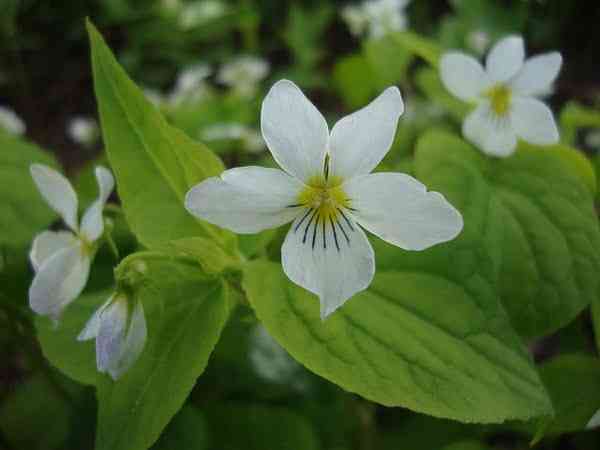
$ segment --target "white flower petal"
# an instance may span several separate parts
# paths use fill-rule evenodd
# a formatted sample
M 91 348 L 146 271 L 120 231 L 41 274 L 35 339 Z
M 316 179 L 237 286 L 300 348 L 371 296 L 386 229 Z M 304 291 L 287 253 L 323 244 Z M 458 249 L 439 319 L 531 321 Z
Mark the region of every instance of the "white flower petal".
M 100 327 L 102 314 L 105 308 L 112 302 L 114 295 L 111 295 L 108 300 L 99 307 L 93 314 L 86 324 L 84 328 L 77 337 L 77 341 L 83 341 L 95 338 L 97 337 Z
M 298 196 L 303 187 L 302 183 L 280 170 L 260 167 L 249 166 L 231 169 L 223 172 L 220 177 L 209 178 L 191 189 L 186 195 L 185 206 L 190 213 L 206 221 L 238 233 L 255 233 L 265 229 L 277 227 L 294 219 L 298 214 L 298 208 L 289 206 L 298 203 Z
M 509 118 L 503 118 L 498 116 L 490 109 L 489 102 L 484 102 L 468 115 L 463 124 L 463 133 L 466 138 L 480 148 L 484 153 L 498 157 L 506 157 L 513 153 L 516 147 L 517 141 L 516 134 Z
M 81 224 L 81 233 L 85 236 L 88 241 L 92 242 L 96 240 L 102 235 L 104 226 L 102 214 L 104 206 L 114 187 L 114 178 L 109 170 L 101 166 L 95 168 L 95 173 L 99 188 L 99 197 L 88 209 L 84 215 Z
M 290 280 L 315 294 L 319 297 L 321 306 L 321 318 L 324 319 L 355 294 L 367 288 L 371 282 L 375 271 L 374 253 L 369 241 L 359 226 L 350 221 L 340 220 L 333 229 L 331 222 L 325 222 L 325 232 L 323 232 L 323 222 L 316 223 L 315 219 L 304 219 L 302 214 L 292 225 L 282 246 L 282 268 Z
M 448 91 L 453 95 L 465 101 L 473 101 L 477 99 L 481 93 L 490 87 L 492 83 L 482 66 L 477 60 L 472 57 L 459 52 L 448 52 L 441 57 L 440 64 L 440 73 L 442 82 Z
M 114 299 L 103 311 L 100 318 L 100 324 L 96 339 L 96 357 L 97 367 L 99 372 L 109 372 L 116 368 L 120 357 L 125 340 L 128 314 L 128 308 L 127 299 L 118 297 Z
M 512 125 L 518 137 L 530 143 L 537 145 L 549 145 L 558 143 L 559 137 L 559 133 L 553 117 L 552 111 L 542 102 L 533 98 L 518 98 L 513 100 L 511 115 L 511 119 Z
M 329 173 L 343 178 L 370 173 L 385 156 L 393 142 L 399 118 L 405 109 L 400 92 L 397 87 L 389 87 L 367 106 L 343 118 L 335 124 L 331 133 L 330 144 L 331 168 Z
M 526 60 L 522 69 L 510 83 L 512 88 L 515 93 L 525 96 L 541 95 L 547 92 L 551 89 L 552 83 L 556 80 L 562 65 L 562 57 L 560 53 L 556 52 L 552 52 L 533 57 Z
M 523 66 L 523 62 L 525 56 L 523 39 L 519 36 L 508 36 L 500 41 L 492 48 L 487 57 L 486 62 L 486 71 L 493 81 L 500 83 L 507 81 L 519 72 Z
M 90 266 L 90 259 L 84 252 L 81 244 L 78 240 L 74 245 L 62 249 L 46 260 L 39 268 L 29 289 L 29 298 L 30 306 L 36 313 L 49 316 L 56 320 L 60 317 L 63 309 L 80 295 L 88 279 Z
M 264 139 L 274 158 L 285 171 L 303 181 L 307 180 L 311 177 L 322 174 L 329 136 L 328 126 L 322 115 L 293 82 L 286 80 L 281 80 L 273 85 L 263 102 L 261 112 L 261 128 Z
M 448 241 L 456 237 L 463 228 L 462 215 L 438 192 L 428 192 L 423 184 L 408 175 L 397 173 L 375 173 L 350 180 L 343 185 L 343 189 L 351 200 L 352 214 L 359 224 L 385 241 L 407 250 L 422 250 L 439 243 Z
M 67 225 L 74 231 L 78 231 L 77 216 L 77 207 L 78 203 L 76 194 L 70 182 L 61 174 L 47 166 L 40 164 L 31 164 L 30 169 L 32 177 L 40 192 L 51 208 L 59 214 Z
M 138 301 L 134 307 L 125 339 L 123 343 L 119 357 L 115 364 L 108 368 L 108 372 L 114 380 L 118 379 L 124 373 L 134 364 L 142 352 L 147 338 L 147 330 L 145 317 L 142 303 Z
M 57 232 L 51 231 L 45 231 L 35 236 L 30 253 L 30 260 L 35 272 L 37 272 L 44 262 L 58 251 L 75 244 L 77 240 L 74 234 L 68 231 L 61 231 Z

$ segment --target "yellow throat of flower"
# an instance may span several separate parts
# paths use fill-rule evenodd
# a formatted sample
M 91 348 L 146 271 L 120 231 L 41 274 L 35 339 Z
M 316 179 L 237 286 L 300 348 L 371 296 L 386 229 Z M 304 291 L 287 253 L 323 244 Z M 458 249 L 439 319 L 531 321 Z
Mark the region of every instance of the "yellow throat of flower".
M 504 85 L 499 84 L 487 90 L 484 94 L 485 96 L 490 99 L 491 108 L 494 113 L 499 116 L 503 116 L 507 115 L 510 109 L 512 93 L 510 89 Z
M 315 176 L 308 180 L 305 187 L 298 196 L 298 206 L 303 206 L 315 210 L 315 218 L 317 222 L 337 221 L 341 208 L 345 208 L 350 209 L 350 201 L 342 188 L 342 179 L 339 177 L 332 177 L 326 178 L 323 176 Z

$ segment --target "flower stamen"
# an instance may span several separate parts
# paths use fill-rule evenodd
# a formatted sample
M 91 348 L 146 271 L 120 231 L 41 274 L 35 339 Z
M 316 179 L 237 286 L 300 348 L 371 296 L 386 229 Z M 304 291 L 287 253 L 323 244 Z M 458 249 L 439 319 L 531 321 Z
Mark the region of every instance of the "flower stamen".
M 511 104 L 512 92 L 506 85 L 498 84 L 485 92 L 484 95 L 490 99 L 491 107 L 495 114 L 499 116 L 506 116 L 509 112 Z

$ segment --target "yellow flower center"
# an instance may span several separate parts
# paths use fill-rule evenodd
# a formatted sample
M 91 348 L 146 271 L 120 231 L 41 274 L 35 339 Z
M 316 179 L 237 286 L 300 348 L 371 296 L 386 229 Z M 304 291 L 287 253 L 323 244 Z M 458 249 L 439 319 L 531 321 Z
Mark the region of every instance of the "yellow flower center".
M 351 205 L 351 201 L 342 188 L 343 180 L 339 177 L 327 177 L 327 169 L 323 175 L 313 177 L 307 181 L 304 188 L 297 197 L 297 203 L 289 206 L 303 208 L 303 213 L 299 215 L 293 227 L 295 233 L 299 233 L 302 243 L 312 246 L 313 251 L 318 244 L 325 252 L 329 248 L 335 248 L 340 252 L 343 245 L 351 246 L 352 234 L 355 230 L 353 223 L 348 213 L 355 210 Z
M 307 183 L 305 187 L 298 196 L 298 205 L 306 207 L 316 211 L 314 220 L 320 222 L 337 221 L 341 208 L 350 208 L 350 201 L 341 186 L 343 180 L 339 177 L 331 177 L 327 179 L 323 176 L 313 176 Z
M 491 104 L 491 108 L 497 116 L 503 116 L 507 115 L 510 109 L 511 101 L 512 94 L 510 89 L 504 85 L 499 84 L 489 89 L 483 94 L 490 99 Z

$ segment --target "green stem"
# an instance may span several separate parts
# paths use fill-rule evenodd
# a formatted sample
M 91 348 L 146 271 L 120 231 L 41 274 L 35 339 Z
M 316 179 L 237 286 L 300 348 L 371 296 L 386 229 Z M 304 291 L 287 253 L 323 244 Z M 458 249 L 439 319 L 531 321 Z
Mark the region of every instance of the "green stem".
M 434 42 L 415 33 L 407 31 L 390 33 L 396 43 L 410 53 L 417 55 L 423 59 L 433 67 L 437 69 L 440 57 L 442 53 L 442 49 Z

